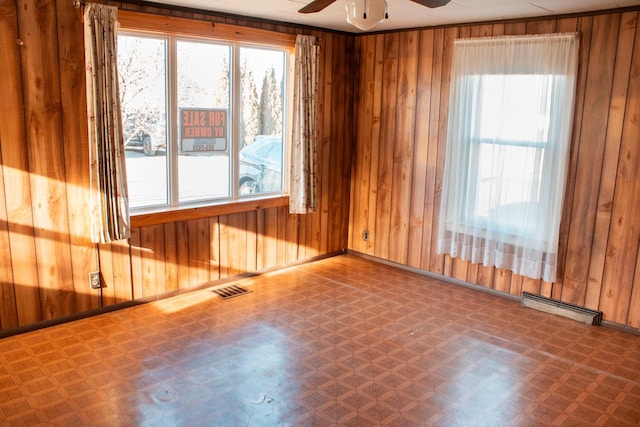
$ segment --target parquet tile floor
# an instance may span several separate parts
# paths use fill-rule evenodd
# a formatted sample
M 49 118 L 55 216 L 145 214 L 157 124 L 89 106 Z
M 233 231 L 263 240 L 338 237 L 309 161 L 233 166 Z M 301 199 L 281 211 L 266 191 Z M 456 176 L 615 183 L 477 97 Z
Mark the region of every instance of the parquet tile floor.
M 207 289 L 0 340 L 0 426 L 369 426 L 378 425 L 407 426 L 623 426 L 640 425 L 640 337 L 603 327 L 595 327 L 525 308 L 517 302 L 434 280 L 351 255 L 332 258 L 238 282 L 253 292 L 226 301 Z

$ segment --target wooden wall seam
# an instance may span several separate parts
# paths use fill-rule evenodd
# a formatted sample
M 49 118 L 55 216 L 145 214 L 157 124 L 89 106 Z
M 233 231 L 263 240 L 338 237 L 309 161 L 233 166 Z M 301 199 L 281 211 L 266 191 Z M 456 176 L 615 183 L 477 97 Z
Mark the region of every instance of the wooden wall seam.
M 367 175 L 370 180 L 353 182 L 349 249 L 515 295 L 527 291 L 602 310 L 605 320 L 633 327 L 640 327 L 640 274 L 637 269 L 640 252 L 640 216 L 636 214 L 640 201 L 640 114 L 640 42 L 637 9 L 563 17 L 488 24 L 484 23 L 418 30 L 418 36 L 421 41 L 418 52 L 409 57 L 403 56 L 406 40 L 400 49 L 393 48 L 399 33 L 385 33 L 359 36 L 357 52 L 360 76 L 375 76 L 376 65 L 370 61 L 371 51 L 382 50 L 383 75 L 375 78 L 383 91 L 371 93 L 371 82 L 361 82 L 356 105 L 358 115 L 353 180 Z M 559 247 L 560 272 L 555 283 L 525 278 L 504 270 L 487 267 L 436 254 L 441 181 L 447 130 L 448 96 L 452 47 L 454 38 L 522 34 L 539 34 L 576 31 L 582 36 L 571 147 Z M 415 115 L 417 129 L 410 139 L 412 157 L 402 157 L 407 149 L 403 133 L 411 120 Z M 357 239 L 364 225 L 375 221 L 375 233 L 366 246 Z M 421 121 L 412 109 L 403 107 L 415 103 L 417 111 L 425 108 L 424 97 L 431 96 L 429 115 Z M 412 164 L 412 175 L 408 184 L 399 185 L 400 170 L 408 170 L 397 156 Z M 419 62 L 419 72 L 408 85 L 404 79 L 416 60 L 424 61 L 431 56 L 430 64 Z M 369 140 L 371 124 L 375 122 L 377 104 L 380 111 L 380 135 Z M 415 94 L 404 89 L 414 85 L 417 89 Z M 422 237 L 417 239 L 414 232 L 421 228 Z M 428 89 L 419 79 L 429 79 Z M 412 203 L 406 203 L 408 191 Z M 408 217 L 410 226 L 403 227 Z

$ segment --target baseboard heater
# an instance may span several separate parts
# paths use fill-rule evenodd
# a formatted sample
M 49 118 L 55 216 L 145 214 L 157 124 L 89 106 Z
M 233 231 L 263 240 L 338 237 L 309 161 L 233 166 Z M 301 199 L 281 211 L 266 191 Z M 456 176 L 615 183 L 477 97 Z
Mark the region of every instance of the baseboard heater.
M 565 317 L 584 323 L 596 326 L 600 326 L 602 321 L 602 312 L 548 298 L 526 292 L 522 292 L 522 305 L 531 308 L 541 311 Z

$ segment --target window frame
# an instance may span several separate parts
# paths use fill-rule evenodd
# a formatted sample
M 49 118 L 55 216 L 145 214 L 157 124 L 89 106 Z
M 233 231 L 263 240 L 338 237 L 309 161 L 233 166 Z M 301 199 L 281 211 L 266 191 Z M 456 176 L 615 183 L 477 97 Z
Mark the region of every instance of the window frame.
M 293 89 L 293 58 L 296 35 L 212 22 L 120 10 L 118 18 L 123 35 L 143 36 L 180 40 L 190 40 L 231 45 L 231 49 L 237 52 L 243 47 L 281 50 L 285 52 L 285 91 L 287 95 L 283 101 L 285 113 L 283 120 L 283 151 L 282 192 L 240 196 L 233 186 L 237 184 L 238 178 L 236 172 L 230 173 L 230 194 L 228 198 L 197 201 L 179 204 L 179 199 L 172 207 L 169 194 L 167 204 L 132 209 L 131 218 L 133 227 L 247 211 L 271 207 L 279 207 L 288 205 L 288 157 L 290 149 L 291 109 Z M 237 145 L 230 151 L 231 163 L 230 168 L 238 169 L 239 153 Z M 168 138 L 172 139 L 178 131 L 171 128 L 176 119 L 167 117 Z M 168 115 L 173 115 L 176 101 L 168 93 Z M 177 176 L 176 172 L 168 169 L 178 161 L 172 158 L 167 167 L 167 175 Z M 167 77 L 167 92 L 172 90 L 170 81 L 176 78 Z M 167 156 L 177 156 L 177 150 L 168 149 Z M 232 123 L 230 131 L 235 135 L 238 131 Z M 171 48 L 167 44 L 167 56 L 171 55 Z M 172 179 L 168 178 L 167 186 L 179 184 L 171 184 Z M 177 142 L 167 141 L 168 146 Z M 169 74 L 177 72 L 168 69 Z M 168 187 L 167 191 L 175 191 Z
M 545 139 L 540 141 L 512 140 L 503 139 L 499 141 L 474 135 L 472 131 L 469 131 L 468 138 L 470 144 L 466 163 L 467 163 L 465 186 L 465 194 L 472 194 L 469 203 L 465 203 L 464 207 L 460 212 L 461 217 L 458 219 L 458 223 L 464 223 L 468 228 L 460 226 L 456 227 L 448 225 L 449 230 L 461 232 L 471 230 L 473 235 L 481 238 L 485 237 L 488 222 L 486 218 L 478 215 L 478 189 L 479 185 L 480 149 L 483 145 L 531 148 L 538 150 L 536 155 L 542 164 L 539 168 L 539 176 L 546 174 L 549 166 L 544 160 L 546 150 L 553 150 L 549 136 L 554 125 L 553 117 L 555 105 L 553 101 L 555 92 L 559 91 L 559 83 L 556 79 L 563 76 L 555 74 L 540 74 L 550 78 L 548 83 L 550 92 L 549 103 L 550 111 L 547 125 L 549 128 Z M 506 236 L 511 236 L 511 240 L 515 240 L 517 236 L 527 236 L 537 233 L 535 229 L 526 226 L 526 224 L 515 225 L 502 222 L 495 228 Z M 464 79 L 471 79 L 493 74 L 468 74 L 460 77 Z M 518 73 L 513 75 L 508 73 L 503 76 L 518 75 L 527 75 Z M 463 85 L 468 83 L 464 81 Z M 482 84 L 481 80 L 478 84 Z

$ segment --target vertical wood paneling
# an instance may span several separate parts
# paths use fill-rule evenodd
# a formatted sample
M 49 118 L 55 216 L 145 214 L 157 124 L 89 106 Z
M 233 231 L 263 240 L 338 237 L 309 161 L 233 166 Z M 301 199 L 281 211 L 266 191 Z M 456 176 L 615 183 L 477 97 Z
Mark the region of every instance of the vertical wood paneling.
M 51 1 L 19 0 L 18 21 L 20 36 L 24 43 L 21 49 L 21 58 L 28 150 L 28 158 L 31 183 L 32 208 L 42 315 L 44 319 L 51 319 L 71 314 L 76 311 L 70 250 L 69 219 L 67 208 L 63 144 L 51 141 L 63 141 L 59 64 L 57 49 L 48 48 L 57 33 L 55 1 Z
M 16 306 L 15 291 L 13 284 L 13 276 L 12 269 L 8 227 L 6 207 L 4 203 L 0 203 L 0 330 L 12 328 L 19 326 Z M 5 194 L 5 185 L 3 175 L 3 169 L 1 161 L 1 152 L 0 155 L 0 200 L 4 200 Z
M 347 250 L 348 244 L 349 222 L 351 177 L 357 130 L 355 126 L 355 108 L 354 103 L 357 80 L 356 81 L 355 45 L 354 37 L 342 37 L 341 39 L 344 44 L 342 51 L 337 53 L 344 59 L 337 64 L 341 69 L 340 74 L 345 95 L 341 104 L 344 112 L 344 118 L 342 122 L 342 131 L 338 136 L 337 140 L 342 142 L 339 146 L 343 152 L 340 160 L 341 182 L 335 188 L 340 197 L 340 214 L 333 220 L 341 225 L 336 228 L 339 230 L 334 238 L 334 245 L 330 252 Z M 349 51 L 351 55 L 344 55 Z
M 131 267 L 132 284 L 133 294 L 133 300 L 143 298 L 144 294 L 143 290 L 142 267 L 142 252 L 140 228 L 133 228 L 131 231 L 131 235 L 129 241 L 130 245 Z
M 265 210 L 260 210 L 256 212 L 256 271 L 262 271 L 265 269 L 266 261 L 266 255 L 265 250 L 266 244 L 265 221 Z
M 77 48 L 84 43 L 83 35 L 82 10 L 77 8 L 70 12 L 68 2 L 57 0 L 56 5 L 58 52 L 60 72 L 62 122 L 64 158 L 69 230 L 73 284 L 75 291 L 76 311 L 82 311 L 97 307 L 100 291 L 90 289 L 88 285 L 88 273 L 97 270 L 97 248 L 90 240 L 90 225 L 87 219 L 86 205 L 89 198 L 89 192 L 84 183 L 89 180 L 89 154 L 87 122 L 79 119 L 78 114 L 86 115 L 86 103 L 84 50 Z M 120 282 L 116 280 L 114 297 L 118 301 Z M 119 265 L 115 259 L 112 267 L 117 268 Z
M 209 259 L 210 266 L 210 270 L 209 280 L 212 281 L 220 280 L 220 234 L 219 221 L 218 217 L 213 217 L 209 219 L 210 234 L 210 261 Z M 179 266 L 183 266 L 183 263 L 179 261 Z
M 249 272 L 257 271 L 257 235 L 256 237 L 257 229 L 257 216 L 256 211 L 250 211 L 246 213 L 246 256 L 247 260 L 246 265 L 246 271 L 251 271 Z
M 228 254 L 227 261 L 228 262 L 227 271 L 228 276 L 233 276 L 247 272 L 247 213 L 240 213 L 238 214 L 232 214 L 227 216 L 227 250 Z
M 415 132 L 416 91 L 417 81 L 418 55 L 418 31 L 402 32 L 399 38 L 397 101 L 393 155 L 392 190 L 390 234 L 392 236 L 389 243 L 390 259 L 396 262 L 406 264 L 408 255 L 410 214 L 412 181 L 413 151 Z
M 633 281 L 632 293 L 629 308 L 629 312 L 627 324 L 628 326 L 636 328 L 640 328 L 640 251 L 638 251 L 635 269 L 635 273 Z
M 180 221 L 175 223 L 176 229 L 176 251 L 178 271 L 178 289 L 182 290 L 190 288 L 189 263 L 189 236 L 188 221 Z M 215 259 L 220 259 L 216 257 Z
M 219 265 L 220 279 L 226 279 L 229 275 L 229 256 L 230 256 L 228 248 L 228 215 L 222 215 L 218 217 L 218 236 L 220 252 Z
M 188 253 L 189 279 L 190 287 L 196 286 L 208 282 L 210 275 L 210 234 L 209 221 L 206 217 L 201 219 L 187 221 L 188 237 Z
M 442 187 L 442 179 L 446 144 L 447 126 L 449 102 L 451 63 L 453 55 L 453 41 L 458 37 L 459 29 L 455 27 L 444 29 L 443 40 L 442 63 L 441 86 L 439 106 L 440 110 L 439 121 L 437 131 L 438 156 L 436 178 L 436 199 L 435 212 L 439 214 L 440 206 L 439 197 Z M 437 242 L 437 238 L 432 240 L 433 245 L 431 254 L 432 268 L 435 266 L 435 271 L 444 271 L 446 274 L 451 275 L 451 258 L 447 255 L 438 255 L 435 249 Z M 434 216 L 434 228 L 436 231 L 439 223 L 439 216 Z M 460 274 L 461 280 L 465 278 L 463 274 Z M 440 270 L 440 266 L 444 263 L 443 270 Z M 433 236 L 437 236 L 436 232 Z
M 100 304 L 106 306 L 110 305 L 115 303 L 115 284 L 113 270 L 113 265 L 111 249 L 111 244 L 99 244 L 99 264 L 101 285 L 101 289 L 95 291 L 100 292 Z
M 573 202 L 569 188 L 573 188 L 573 172 L 576 162 L 575 155 L 570 154 L 570 165 L 574 165 L 574 167 L 569 166 L 569 171 L 570 177 L 568 178 L 565 190 L 565 202 L 563 208 L 563 216 L 561 220 L 559 233 L 561 237 L 558 250 L 558 260 L 565 260 L 566 259 L 568 228 L 569 230 L 570 221 L 568 215 Z M 574 32 L 578 30 L 579 23 L 578 18 L 564 18 L 558 20 L 556 24 L 556 32 L 562 33 L 567 32 Z M 557 275 L 558 281 L 554 284 L 552 284 L 551 297 L 555 299 L 560 299 L 563 291 L 563 282 L 565 263 L 561 261 L 558 264 Z M 572 138 L 571 149 L 570 153 L 574 153 L 573 148 L 575 145 Z M 581 41 L 585 35 L 581 34 Z
M 343 192 L 340 190 L 345 183 L 342 182 L 342 168 L 344 160 L 344 145 L 351 145 L 351 140 L 344 137 L 348 110 L 343 109 L 341 114 L 334 114 L 334 109 L 331 111 L 329 141 L 341 140 L 344 144 L 329 150 L 330 156 L 328 168 L 329 175 L 328 222 L 335 225 L 327 229 L 327 252 L 342 249 L 341 240 L 342 226 L 341 217 L 343 213 L 342 198 Z M 331 84 L 332 96 L 331 94 L 332 104 L 347 105 L 347 99 L 350 95 L 345 80 L 347 78 L 345 66 L 346 57 L 342 54 L 345 50 L 344 38 L 334 38 L 332 43 L 331 62 L 334 73 Z M 350 180 L 345 184 L 350 185 Z
M 425 215 L 426 187 L 433 184 L 433 178 L 429 174 L 429 154 L 435 151 L 430 149 L 429 137 L 431 106 L 432 71 L 433 63 L 433 31 L 422 31 L 417 34 L 418 40 L 416 87 L 416 101 L 414 122 L 415 126 L 414 134 L 412 176 L 410 202 L 408 245 L 407 256 L 407 265 L 420 269 L 422 252 L 422 240 L 426 228 L 430 228 L 430 224 L 425 228 Z
M 591 261 L 589 265 L 589 271 L 585 301 L 585 306 L 597 310 L 600 298 L 608 235 L 612 218 L 612 210 L 618 164 L 625 109 L 626 105 L 628 84 L 635 33 L 638 17 L 638 12 L 629 12 L 622 15 L 616 53 L 616 58 L 611 97 L 609 104 L 608 123 L 602 167 L 593 239 Z
M 141 227 L 140 232 L 140 238 L 142 251 L 141 256 L 142 282 L 142 287 L 143 297 L 148 297 L 162 294 L 167 292 L 165 266 L 165 248 L 164 229 L 163 225 L 154 225 L 156 226 Z
M 384 50 L 384 35 L 377 35 L 375 38 L 376 50 L 375 48 L 374 70 L 373 74 L 374 78 L 373 90 L 374 94 L 371 106 L 372 123 L 371 136 L 371 153 L 370 160 L 369 181 L 371 185 L 367 215 L 368 221 L 369 240 L 367 243 L 367 254 L 373 255 L 375 250 L 378 237 L 376 233 L 377 215 L 378 172 L 379 159 L 380 155 L 380 146 L 379 141 L 381 129 L 382 93 L 382 81 Z
M 562 291 L 562 299 L 573 304 L 583 305 L 585 299 L 595 219 L 597 209 L 598 191 L 601 179 L 602 162 L 606 138 L 609 104 L 601 101 L 611 99 L 611 94 L 616 53 L 620 15 L 612 14 L 595 17 L 592 30 L 601 36 L 594 39 L 591 45 L 593 51 L 589 58 L 583 116 L 582 137 L 580 141 L 576 174 L 576 186 L 574 192 L 576 196 L 572 205 L 571 222 L 568 239 Z
M 114 293 L 115 303 L 120 303 L 130 301 L 133 299 L 132 273 L 129 243 L 125 240 L 111 242 L 112 260 L 113 280 L 116 287 Z
M 636 30 L 624 122 L 616 181 L 611 225 L 607 247 L 600 308 L 612 321 L 624 324 L 628 321 L 629 309 L 640 241 L 640 216 L 637 211 L 640 204 L 640 136 L 640 68 L 640 26 L 636 26 Z
M 391 220 L 391 210 L 393 167 L 393 158 L 397 97 L 399 33 L 390 33 L 384 35 L 384 51 L 382 81 L 382 108 L 379 145 L 376 210 L 377 214 L 375 233 L 376 237 L 375 256 L 385 259 L 389 259 L 389 243 Z
M 558 271 L 557 276 L 561 278 L 565 276 L 566 256 L 569 249 L 567 245 L 571 221 L 571 216 L 572 208 L 575 196 L 576 176 L 580 143 L 582 136 L 583 113 L 584 109 L 587 78 L 587 68 L 591 47 L 592 32 L 591 32 L 593 17 L 582 17 L 578 19 L 577 28 L 580 33 L 580 46 L 577 84 L 574 113 L 574 121 L 568 171 L 568 176 L 566 182 L 565 195 L 563 207 L 563 217 L 560 225 L 559 236 Z M 560 298 L 564 289 L 559 289 L 553 294 Z
M 403 50 L 407 44 L 403 41 L 398 52 L 388 48 L 395 34 L 359 37 L 359 77 L 375 81 L 360 81 L 356 110 L 359 114 L 353 175 L 352 214 L 350 248 L 390 260 L 516 295 L 524 290 L 601 310 L 607 320 L 636 327 L 640 322 L 640 274 L 636 270 L 640 257 L 640 217 L 632 211 L 640 204 L 640 126 L 638 122 L 640 74 L 637 11 L 607 13 L 561 18 L 419 30 L 420 43 L 415 58 L 404 57 Z M 569 168 L 560 234 L 558 282 L 550 283 L 522 277 L 503 270 L 468 263 L 436 253 L 439 206 L 446 134 L 452 44 L 456 37 L 580 32 L 581 44 Z M 411 145 L 412 179 L 400 186 L 394 173 L 390 188 L 388 157 L 394 153 L 393 169 L 396 173 L 403 132 L 410 131 L 411 114 L 416 120 Z M 415 111 L 405 108 L 403 70 L 411 68 L 417 62 Z M 375 222 L 375 235 L 366 247 L 357 240 L 366 219 Z M 383 73 L 379 78 L 370 57 L 373 50 L 383 50 Z M 372 127 L 376 102 L 380 105 L 380 136 L 376 139 Z M 396 218 L 409 218 L 409 234 L 405 236 Z M 390 63 L 398 69 L 398 80 L 389 80 Z M 394 243 L 407 237 L 407 251 Z M 392 146 L 388 145 L 391 126 L 395 131 Z M 379 92 L 371 91 L 377 84 L 383 89 Z M 395 113 L 393 124 L 386 118 Z
M 439 207 L 439 197 L 437 197 L 441 190 L 441 174 L 438 174 L 439 160 L 442 149 L 438 144 L 438 129 L 440 118 L 440 101 L 442 70 L 442 53 L 444 42 L 442 29 L 422 31 L 434 33 L 430 36 L 433 40 L 432 45 L 424 46 L 426 55 L 432 55 L 432 60 L 430 100 L 430 106 L 428 140 L 428 148 L 426 168 L 426 180 L 423 222 L 423 231 L 421 261 L 421 268 L 441 275 L 442 269 L 437 269 L 436 236 L 437 225 L 436 221 Z
M 317 150 L 318 154 L 318 166 L 320 174 L 318 178 L 319 195 L 318 202 L 318 208 L 321 214 L 320 227 L 320 253 L 324 253 L 328 251 L 329 230 L 329 220 L 330 190 L 331 176 L 329 172 L 332 166 L 335 173 L 335 165 L 332 165 L 331 158 L 332 151 L 331 146 L 332 119 L 333 103 L 333 92 L 332 88 L 333 84 L 333 35 L 329 34 L 321 39 L 325 41 L 321 48 L 322 55 L 324 66 L 322 69 L 323 83 L 318 85 L 322 87 L 322 100 L 319 106 L 320 115 L 318 119 L 319 134 Z M 281 265 L 283 258 L 278 257 L 278 265 Z
M 179 289 L 178 280 L 179 280 L 178 261 L 178 251 L 176 231 L 176 223 L 168 223 L 163 225 L 165 252 L 165 271 L 166 291 L 174 291 Z
M 39 292 L 39 283 L 34 235 L 31 190 L 27 150 L 27 142 L 25 120 L 25 110 L 20 52 L 21 47 L 15 42 L 20 39 L 18 31 L 17 3 L 13 0 L 2 0 L 0 10 L 0 46 L 2 46 L 2 77 L 0 81 L 0 157 L 3 165 L 2 172 L 5 183 L 11 183 L 11 188 L 4 192 L 4 198 L 9 244 L 5 249 L 10 253 L 6 262 L 11 262 L 13 291 L 15 295 L 19 325 L 27 325 L 43 320 Z
M 299 237 L 299 227 L 300 215 L 292 215 L 287 213 L 286 230 L 286 243 L 285 264 L 290 264 L 296 262 L 298 258 L 298 249 L 299 245 L 298 241 Z
M 276 259 L 275 266 L 282 266 L 286 264 L 287 234 L 287 225 L 288 209 L 285 207 L 276 208 L 277 214 L 277 226 L 276 251 Z
M 278 229 L 278 208 L 271 208 L 264 211 L 264 245 L 262 249 L 262 257 L 263 261 L 262 263 L 263 269 L 272 268 L 277 265 L 277 251 Z

